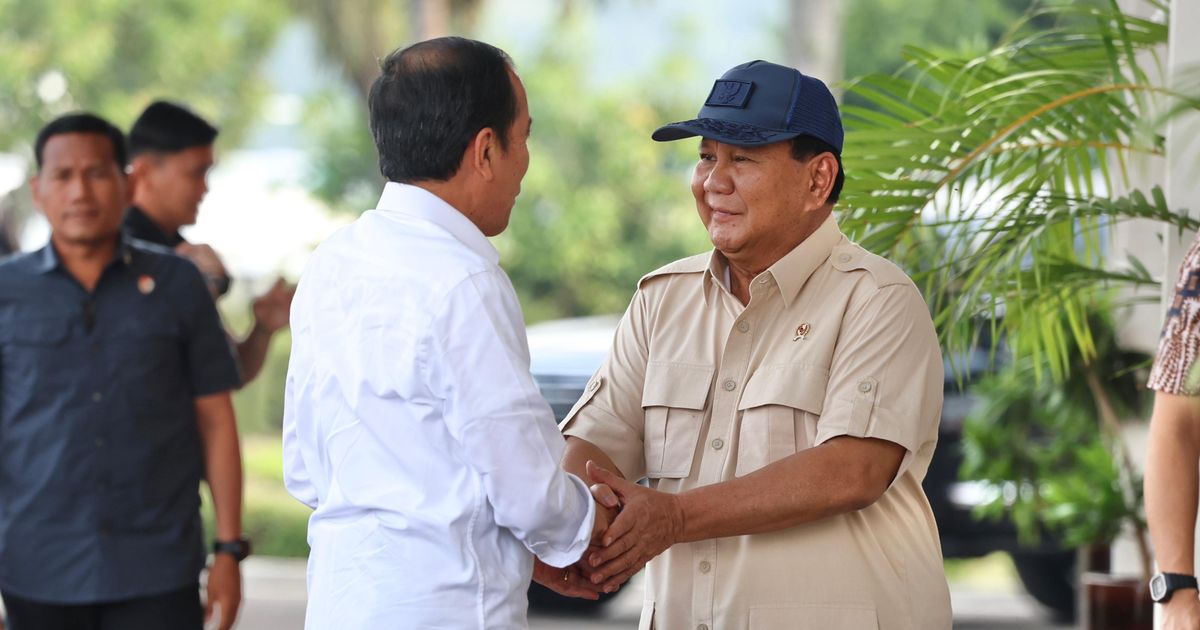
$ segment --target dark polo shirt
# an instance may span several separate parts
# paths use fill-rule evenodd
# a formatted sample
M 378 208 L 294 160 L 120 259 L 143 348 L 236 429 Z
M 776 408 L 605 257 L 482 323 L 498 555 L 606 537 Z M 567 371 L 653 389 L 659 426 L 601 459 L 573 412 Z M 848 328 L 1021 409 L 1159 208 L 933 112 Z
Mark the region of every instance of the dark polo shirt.
M 0 591 L 40 602 L 68 604 L 106 602 L 166 592 L 195 584 L 206 558 L 199 509 L 199 484 L 203 471 L 202 445 L 194 409 L 194 398 L 235 388 L 239 382 L 235 362 L 212 299 L 196 266 L 164 249 L 123 237 L 118 252 L 90 294 L 63 269 L 53 247 L 0 260 Z
M 179 245 L 187 242 L 178 231 L 171 233 L 165 233 L 139 206 L 130 206 L 126 211 L 123 218 L 122 229 L 127 236 L 139 240 L 173 249 Z M 219 277 L 205 277 L 206 282 L 210 282 L 218 297 L 224 296 L 229 291 L 232 279 L 227 276 Z
M 132 238 L 166 247 L 172 249 L 186 241 L 178 231 L 171 234 L 165 233 L 143 210 L 136 206 L 131 206 L 126 211 L 123 218 L 122 227 L 126 234 Z

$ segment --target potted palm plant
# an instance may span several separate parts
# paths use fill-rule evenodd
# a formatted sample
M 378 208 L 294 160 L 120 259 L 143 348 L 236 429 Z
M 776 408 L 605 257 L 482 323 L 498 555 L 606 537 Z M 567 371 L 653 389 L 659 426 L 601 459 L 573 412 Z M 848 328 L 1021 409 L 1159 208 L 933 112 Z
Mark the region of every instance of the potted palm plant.
M 1144 386 L 1148 355 L 1119 348 L 1109 312 L 1098 308 L 1089 319 L 1095 351 L 1088 360 L 1072 346 L 1068 375 L 1059 381 L 1037 371 L 1029 358 L 1016 361 L 974 385 L 978 403 L 964 424 L 962 476 L 990 487 L 989 500 L 976 509 L 981 518 L 1011 518 L 1024 542 L 1036 543 L 1041 536 L 1051 535 L 1067 548 L 1080 550 L 1081 564 L 1087 571 L 1083 576 L 1083 617 L 1090 628 L 1151 628 L 1153 606 L 1146 589 L 1151 560 L 1143 515 L 1140 476 L 1131 459 L 1120 420 L 1143 415 L 1149 398 Z M 1141 571 L 1131 576 L 1108 575 L 1108 550 L 1117 536 L 1128 531 L 1137 545 Z

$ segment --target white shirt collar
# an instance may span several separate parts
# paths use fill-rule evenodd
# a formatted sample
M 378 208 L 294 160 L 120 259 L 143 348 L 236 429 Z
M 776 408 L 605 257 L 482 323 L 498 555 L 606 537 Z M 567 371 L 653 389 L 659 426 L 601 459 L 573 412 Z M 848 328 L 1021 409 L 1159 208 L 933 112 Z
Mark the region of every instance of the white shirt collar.
M 414 217 L 434 224 L 443 229 L 470 249 L 492 263 L 497 264 L 499 260 L 499 253 L 477 226 L 458 210 L 436 195 L 421 187 L 393 182 L 388 182 L 376 207 L 379 211 L 397 213 Z

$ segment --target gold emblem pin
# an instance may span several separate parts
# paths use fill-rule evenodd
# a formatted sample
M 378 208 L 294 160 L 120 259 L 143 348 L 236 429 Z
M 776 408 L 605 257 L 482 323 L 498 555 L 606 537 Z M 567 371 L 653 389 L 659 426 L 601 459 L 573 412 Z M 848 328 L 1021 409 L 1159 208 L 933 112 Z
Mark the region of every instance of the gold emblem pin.
M 807 334 L 810 332 L 811 328 L 810 324 L 804 323 L 796 327 L 795 336 L 792 341 L 797 341 L 806 339 Z
M 154 291 L 156 284 L 154 278 L 149 275 L 142 274 L 138 279 L 137 284 L 139 291 L 145 295 L 147 295 Z

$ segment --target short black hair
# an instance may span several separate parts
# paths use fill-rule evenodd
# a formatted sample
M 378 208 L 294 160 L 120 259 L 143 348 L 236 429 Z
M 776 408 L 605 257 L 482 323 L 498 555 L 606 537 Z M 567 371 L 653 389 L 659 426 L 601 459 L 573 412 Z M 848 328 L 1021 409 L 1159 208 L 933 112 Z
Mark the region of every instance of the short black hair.
M 212 145 L 219 132 L 217 128 L 184 106 L 176 103 L 160 100 L 152 103 L 144 110 L 131 127 L 129 140 L 131 157 L 136 157 L 145 153 L 175 153 L 192 148 Z
M 834 184 L 826 200 L 830 204 L 836 204 L 844 185 L 845 177 L 840 153 L 833 147 L 826 142 L 815 137 L 807 135 L 800 135 L 791 140 L 791 156 L 798 161 L 804 161 L 822 153 L 828 152 L 834 155 L 837 161 L 838 171 Z
M 103 118 L 89 112 L 77 112 L 58 117 L 41 128 L 36 136 L 35 145 L 35 159 L 38 170 L 42 168 L 44 160 L 44 147 L 53 136 L 75 133 L 94 134 L 103 136 L 109 140 L 113 150 L 113 157 L 120 171 L 124 173 L 128 160 L 125 137 L 122 131 Z
M 381 64 L 382 75 L 372 85 L 368 98 L 370 126 L 378 152 L 381 175 L 390 181 L 405 183 L 420 181 L 447 181 L 456 174 L 469 143 L 482 129 L 491 128 L 496 132 L 502 149 L 507 150 L 507 135 L 515 121 L 518 105 L 516 91 L 509 76 L 513 61 L 505 52 L 489 44 L 459 37 L 444 37 L 418 43 L 390 54 Z

